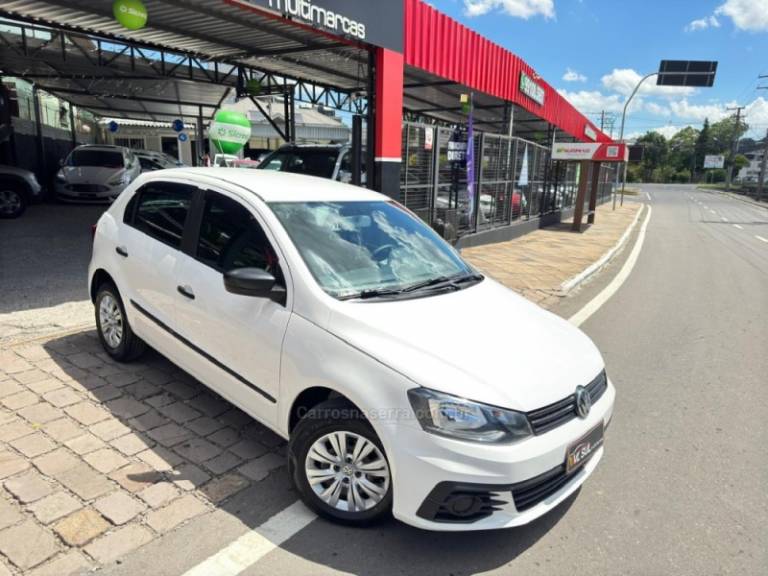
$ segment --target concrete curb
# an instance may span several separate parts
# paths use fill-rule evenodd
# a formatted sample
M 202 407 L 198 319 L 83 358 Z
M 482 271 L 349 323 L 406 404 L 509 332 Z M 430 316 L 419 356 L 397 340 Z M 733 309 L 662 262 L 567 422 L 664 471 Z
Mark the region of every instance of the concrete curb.
M 720 190 L 703 188 L 697 187 L 698 190 L 700 190 L 712 193 L 716 193 L 728 196 L 732 198 L 748 204 L 766 209 L 768 209 L 768 204 L 754 201 L 750 198 L 746 198 L 741 195 L 730 192 Z
M 640 219 L 641 214 L 645 211 L 645 203 L 637 213 L 633 221 L 615 245 L 606 252 L 603 256 L 581 272 L 561 284 L 557 293 L 558 296 L 565 296 L 592 276 L 602 269 L 623 249 Z
M 10 349 L 39 342 L 43 342 L 95 329 L 95 324 L 89 323 L 70 327 L 33 336 L 21 337 L 17 339 L 12 337 L 5 340 L 0 340 L 0 349 Z

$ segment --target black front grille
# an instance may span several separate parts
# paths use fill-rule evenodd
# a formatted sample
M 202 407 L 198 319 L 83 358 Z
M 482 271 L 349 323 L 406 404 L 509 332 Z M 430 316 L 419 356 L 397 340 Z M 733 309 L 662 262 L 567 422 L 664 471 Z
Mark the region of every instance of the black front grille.
M 65 187 L 69 190 L 74 192 L 91 193 L 95 193 L 108 191 L 110 189 L 107 187 L 102 185 L 90 184 L 69 184 Z
M 575 393 L 564 399 L 539 409 L 526 413 L 533 431 L 537 435 L 542 434 L 568 422 L 577 416 Z M 590 394 L 593 404 L 598 401 L 607 388 L 607 377 L 604 370 L 592 381 L 586 387 Z
M 489 516 L 506 504 L 498 492 L 509 492 L 509 486 L 497 486 L 477 484 L 462 484 L 450 482 L 441 482 L 433 489 L 417 511 L 417 515 L 430 521 L 450 523 L 470 523 Z
M 512 485 L 511 489 L 514 502 L 518 511 L 524 511 L 536 505 L 565 486 L 568 482 L 577 472 L 567 475 L 565 463 L 540 475 L 519 483 Z

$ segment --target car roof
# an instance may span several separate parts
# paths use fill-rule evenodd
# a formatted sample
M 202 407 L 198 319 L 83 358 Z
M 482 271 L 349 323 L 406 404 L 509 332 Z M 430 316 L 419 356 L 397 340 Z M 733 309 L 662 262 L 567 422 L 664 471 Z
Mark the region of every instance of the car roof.
M 199 180 L 201 185 L 215 181 L 222 181 L 246 189 L 266 202 L 350 201 L 390 201 L 389 197 L 371 190 L 323 178 L 268 170 L 244 170 L 239 168 L 209 167 L 163 169 L 147 176 L 145 181 L 172 179 Z
M 122 151 L 127 149 L 121 146 L 112 145 L 90 144 L 86 144 L 77 146 L 74 150 L 87 149 L 101 150 L 112 151 Z

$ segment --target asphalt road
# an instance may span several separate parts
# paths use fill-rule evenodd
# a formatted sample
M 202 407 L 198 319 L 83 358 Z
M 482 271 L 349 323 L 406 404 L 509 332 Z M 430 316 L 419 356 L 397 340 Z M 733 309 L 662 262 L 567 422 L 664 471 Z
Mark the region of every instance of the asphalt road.
M 444 534 L 423 532 L 392 521 L 372 529 L 354 530 L 315 520 L 241 573 L 250 576 L 273 574 L 459 575 L 476 573 L 542 575 L 758 575 L 768 573 L 768 277 L 768 241 L 768 211 L 736 200 L 684 186 L 647 186 L 640 198 L 654 207 L 645 244 L 632 274 L 616 295 L 582 326 L 600 347 L 619 393 L 614 420 L 607 434 L 606 455 L 595 474 L 576 495 L 552 513 L 527 527 L 487 533 Z M 284 468 L 214 512 L 153 543 L 103 572 L 110 574 L 181 575 L 296 500 Z M 622 264 L 621 257 L 593 282 L 563 304 L 558 312 L 567 317 L 597 294 Z

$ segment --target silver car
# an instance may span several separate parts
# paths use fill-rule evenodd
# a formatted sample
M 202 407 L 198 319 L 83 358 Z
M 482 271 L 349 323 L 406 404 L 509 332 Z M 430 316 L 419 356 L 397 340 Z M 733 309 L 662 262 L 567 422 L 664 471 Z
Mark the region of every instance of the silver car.
M 108 145 L 83 145 L 75 148 L 66 159 L 56 176 L 55 189 L 58 198 L 65 201 L 88 202 L 112 202 L 141 172 L 141 165 L 132 151 L 124 147 Z
M 15 218 L 20 216 L 31 201 L 41 195 L 42 189 L 34 173 L 28 170 L 8 165 L 0 165 L 0 218 Z

